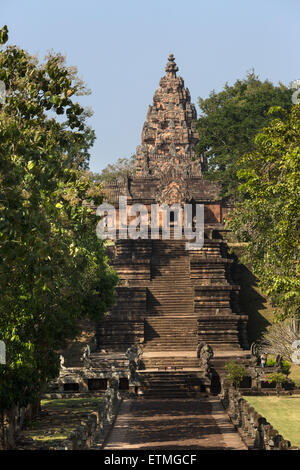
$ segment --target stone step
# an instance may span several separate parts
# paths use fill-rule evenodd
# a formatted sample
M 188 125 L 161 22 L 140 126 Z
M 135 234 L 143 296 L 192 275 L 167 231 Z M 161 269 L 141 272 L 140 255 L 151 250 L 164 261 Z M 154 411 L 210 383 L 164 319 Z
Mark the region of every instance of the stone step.
M 178 306 L 178 308 L 175 307 L 177 306 L 171 307 L 164 306 L 166 307 L 152 305 L 149 314 L 150 317 L 152 315 L 155 316 L 161 315 L 159 316 L 163 317 L 167 315 L 170 316 L 174 316 L 174 314 L 181 315 L 179 314 L 185 315 L 190 314 L 191 316 L 194 312 L 193 306 L 187 306 L 183 309 L 182 307 Z
M 143 362 L 145 368 L 148 369 L 160 367 L 172 368 L 175 367 L 182 367 L 189 368 L 187 367 L 198 368 L 199 366 L 199 359 L 195 358 L 186 358 L 176 359 L 168 357 L 153 357 L 151 358 L 142 358 L 142 362 Z
M 162 323 L 161 324 L 157 323 L 156 325 L 151 324 L 151 326 L 149 323 L 145 325 L 144 331 L 148 332 L 149 333 L 159 334 L 163 333 L 167 335 L 171 336 L 175 334 L 182 334 L 183 330 L 185 335 L 186 333 L 190 333 L 197 332 L 197 325 L 193 324 L 194 325 L 188 325 L 182 324 L 182 326 L 175 326 L 173 325 L 169 327 Z
M 160 317 L 164 318 L 168 318 L 173 317 L 174 314 L 179 314 L 181 313 L 185 315 L 186 314 L 193 314 L 194 312 L 192 309 L 188 310 L 188 309 L 184 312 L 181 311 L 183 310 L 177 312 L 175 309 L 170 310 L 169 312 L 156 309 L 152 309 L 152 311 L 148 312 L 148 318 L 152 317 L 155 318 L 159 315 Z
M 149 316 L 157 317 L 158 315 L 167 319 L 167 318 L 171 317 L 175 314 L 177 314 L 182 313 L 182 310 L 182 309 L 177 311 L 175 308 L 168 311 L 164 311 L 156 309 L 152 309 L 149 313 L 148 311 Z M 193 312 L 193 310 L 192 309 L 188 310 L 188 309 L 184 312 L 183 313 L 186 314 L 192 314 Z
M 144 342 L 144 347 L 148 350 L 152 348 L 156 350 L 158 349 L 159 351 L 159 346 L 161 346 L 163 350 L 177 350 L 182 351 L 189 350 L 196 350 L 197 342 L 196 336 L 193 338 L 191 338 L 187 341 L 183 341 L 182 338 L 177 338 L 173 341 L 169 340 L 164 340 L 160 338 L 159 340 L 153 339 L 145 339 Z M 169 349 L 164 349 L 167 348 Z
M 147 345 L 164 344 L 169 344 L 171 350 L 171 346 L 180 343 L 180 345 L 184 345 L 197 344 L 197 336 L 198 335 L 194 334 L 193 335 L 189 334 L 190 335 L 185 335 L 188 336 L 190 337 L 187 339 L 185 339 L 185 336 L 179 336 L 180 335 L 169 337 L 165 336 L 164 338 L 163 336 L 157 337 L 153 336 L 145 335 L 144 343 Z
M 177 302 L 179 303 L 173 302 L 171 303 L 166 300 L 162 299 L 157 299 L 155 300 L 153 299 L 147 303 L 148 307 L 152 310 L 158 310 L 162 309 L 165 310 L 170 310 L 175 309 L 178 314 L 186 312 L 187 310 L 193 312 L 194 310 L 194 304 L 190 302 Z
M 146 345 L 169 345 L 170 349 L 172 349 L 171 346 L 175 345 L 175 346 L 179 345 L 178 343 L 183 346 L 195 345 L 197 344 L 196 337 L 196 333 L 193 338 L 192 336 L 186 340 L 184 336 L 179 336 L 168 338 L 169 337 L 150 338 L 146 336 L 144 341 Z
M 147 342 L 144 346 L 144 351 L 147 352 L 151 352 L 170 351 L 170 348 L 175 351 L 182 351 L 183 349 L 186 351 L 195 351 L 197 346 L 197 343 L 188 345 L 176 344 L 171 345 L 167 343 L 166 345 L 162 343 L 154 345 L 150 343 L 148 345 Z
M 177 298 L 182 300 L 183 301 L 192 297 L 195 290 L 189 286 L 186 286 L 186 288 L 180 288 L 180 289 L 175 286 L 171 284 L 167 285 L 169 286 L 159 286 L 155 287 L 151 286 L 149 290 L 149 294 L 152 294 L 156 296 L 163 297 L 167 297 L 168 295 L 169 300 L 171 300 L 176 297 Z
M 159 382 L 164 383 L 168 386 L 172 383 L 178 381 L 192 383 L 195 381 L 198 382 L 199 378 L 198 372 L 188 371 L 146 371 L 141 374 L 142 382 L 146 384 L 155 382 Z
M 153 372 L 149 371 L 142 374 L 143 380 L 144 397 L 164 397 L 168 398 L 177 397 L 187 397 L 196 396 L 196 394 L 202 391 L 203 393 L 203 379 L 194 373 L 190 373 L 186 371 L 182 372 L 168 371 L 163 371 Z
M 148 301 L 148 305 L 152 305 L 156 306 L 157 305 L 159 306 L 161 301 L 165 306 L 178 305 L 187 306 L 189 307 L 194 306 L 194 302 L 192 298 L 182 299 L 178 299 L 178 302 L 170 301 L 165 297 L 156 297 L 153 295 L 153 296 L 148 298 L 147 301 Z
M 164 392 L 160 390 L 158 391 L 156 391 L 148 390 L 144 392 L 143 397 L 144 399 L 163 398 L 171 399 L 171 398 L 175 399 L 176 398 L 181 399 L 190 398 L 194 398 L 198 397 L 198 393 L 194 391 L 181 391 L 183 392 L 175 391 L 170 391 Z
M 192 327 L 184 327 L 183 325 L 182 329 L 172 328 L 172 329 L 157 325 L 156 327 L 151 326 L 145 326 L 145 330 L 144 331 L 150 334 L 152 333 L 157 335 L 161 335 L 162 333 L 165 337 L 169 336 L 172 337 L 175 333 L 178 337 L 179 336 L 185 335 L 189 333 L 193 333 L 196 334 L 198 330 L 197 330 L 196 326 Z
M 157 328 L 156 330 L 150 329 L 145 330 L 145 341 L 147 337 L 148 338 L 152 340 L 163 341 L 161 340 L 168 341 L 175 341 L 179 339 L 184 340 L 184 338 L 187 343 L 191 339 L 197 336 L 197 331 L 196 329 L 192 330 L 184 330 L 184 334 L 179 331 L 175 331 L 175 330 L 172 332 L 164 330 L 160 330 Z
M 151 290 L 169 291 L 170 289 L 175 292 L 183 292 L 183 294 L 187 288 L 190 292 L 194 292 L 194 286 L 192 285 L 190 280 L 185 280 L 181 282 L 178 282 L 175 277 L 175 280 L 171 279 L 170 280 L 156 279 L 152 279 L 151 283 L 148 288 L 151 292 Z
M 170 302 L 167 298 L 161 297 L 158 298 L 153 298 L 149 299 L 147 304 L 150 308 L 151 306 L 155 307 L 159 307 L 161 306 L 168 307 L 177 307 L 177 309 L 182 306 L 184 311 L 186 307 L 187 308 L 194 308 L 194 302 L 192 301 L 184 301 L 178 300 L 178 302 L 174 301 Z M 211 306 L 211 304 L 208 305 Z
M 155 298 L 157 299 L 152 299 L 148 301 L 147 305 L 150 307 L 158 308 L 163 307 L 168 307 L 168 309 L 173 308 L 175 307 L 177 311 L 180 307 L 184 312 L 186 309 L 190 309 L 194 310 L 194 303 L 192 302 L 185 302 L 181 301 L 175 302 L 176 301 L 170 302 L 166 299 L 162 298 Z

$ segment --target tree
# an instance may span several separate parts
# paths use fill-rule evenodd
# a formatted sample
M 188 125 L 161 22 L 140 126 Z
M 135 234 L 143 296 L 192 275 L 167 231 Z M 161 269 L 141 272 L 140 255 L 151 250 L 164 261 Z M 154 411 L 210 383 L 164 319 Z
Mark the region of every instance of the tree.
M 267 80 L 262 83 L 252 71 L 242 80 L 237 80 L 232 87 L 227 84 L 219 94 L 212 90 L 208 99 L 199 98 L 198 103 L 203 114 L 199 118 L 197 124 L 199 136 L 199 142 L 197 146 L 197 153 L 204 156 L 207 161 L 207 168 L 205 174 L 205 178 L 218 181 L 222 184 L 222 195 L 236 199 L 239 195 L 237 190 L 239 183 L 237 172 L 238 162 L 244 153 L 253 151 L 255 147 L 254 138 L 258 131 L 269 123 L 271 119 L 267 112 L 271 106 L 280 106 L 287 110 L 290 109 L 292 91 L 280 83 L 277 87 Z
M 94 133 L 86 124 L 88 113 L 80 106 L 75 97 L 85 92 L 85 87 L 77 78 L 75 68 L 68 68 L 61 54 L 50 54 L 42 64 L 23 50 L 15 46 L 9 46 L 0 51 L 0 79 L 4 82 L 6 90 L 5 102 L 0 105 L 0 336 L 7 346 L 7 364 L 0 366 L 0 408 L 10 407 L 15 403 L 25 405 L 37 397 L 44 383 L 56 376 L 59 369 L 58 350 L 78 334 L 78 320 L 87 316 L 97 319 L 112 305 L 117 276 L 108 263 L 103 243 L 96 238 L 95 232 L 97 220 L 91 203 L 99 204 L 102 200 L 101 187 L 93 182 L 87 172 L 89 151 L 94 139 Z M 7 40 L 7 26 L 0 30 L 0 41 L 3 45 Z
M 233 360 L 229 362 L 225 365 L 225 369 L 226 369 L 228 373 L 226 377 L 229 381 L 230 383 L 236 387 L 239 386 L 246 376 L 247 375 L 246 370 L 244 366 L 239 364 Z
M 101 173 L 93 173 L 92 177 L 94 181 L 104 183 L 111 183 L 111 182 L 123 180 L 129 176 L 133 176 L 135 172 L 135 155 L 133 155 L 129 158 L 119 158 L 116 163 L 107 165 L 102 171 Z
M 267 330 L 263 335 L 261 339 L 258 343 L 258 347 L 260 352 L 275 356 L 279 355 L 283 358 L 289 361 L 293 362 L 293 356 L 295 353 L 295 348 L 292 344 L 299 339 L 298 335 L 293 327 L 289 321 L 275 323 L 269 326 Z
M 300 318 L 300 219 L 299 215 L 300 199 L 300 105 L 294 105 L 290 112 L 277 108 L 271 108 L 269 113 L 273 118 L 272 122 L 259 133 L 255 139 L 256 150 L 243 156 L 239 163 L 238 176 L 243 182 L 239 188 L 242 200 L 230 216 L 229 225 L 236 235 L 239 241 L 247 242 L 244 257 L 245 261 L 250 263 L 260 282 L 261 287 L 277 307 L 276 318 L 281 319 L 288 317 Z

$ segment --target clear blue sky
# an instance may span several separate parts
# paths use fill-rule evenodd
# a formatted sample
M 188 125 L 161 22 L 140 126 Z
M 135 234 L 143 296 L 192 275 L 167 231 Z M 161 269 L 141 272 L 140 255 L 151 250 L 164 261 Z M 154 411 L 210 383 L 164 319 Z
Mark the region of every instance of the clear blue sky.
M 12 0 L 8 1 L 0 0 L 1 25 L 7 24 L 10 32 L 10 42 L 20 46 L 42 59 L 50 48 L 67 55 L 68 64 L 77 66 L 81 77 L 92 91 L 92 95 L 82 101 L 95 110 L 89 124 L 96 130 L 97 140 L 92 151 L 90 166 L 92 171 L 99 171 L 117 158 L 130 156 L 140 142 L 141 129 L 154 92 L 162 75 L 170 52 L 174 52 L 179 71 L 190 91 L 195 105 L 199 96 L 207 97 L 212 88 L 219 92 L 227 80 L 231 84 L 238 78 L 243 77 L 253 67 L 260 78 L 287 84 L 300 77 L 299 62 L 299 34 L 300 0 L 96 0 Z

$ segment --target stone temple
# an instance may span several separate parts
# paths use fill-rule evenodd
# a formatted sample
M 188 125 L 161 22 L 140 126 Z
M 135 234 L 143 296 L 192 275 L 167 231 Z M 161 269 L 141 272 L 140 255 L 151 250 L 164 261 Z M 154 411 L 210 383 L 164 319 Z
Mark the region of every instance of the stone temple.
M 127 379 L 130 388 L 146 395 L 172 396 L 179 393 L 190 396 L 206 389 L 218 374 L 222 374 L 224 363 L 231 358 L 244 357 L 248 347 L 246 331 L 247 317 L 240 312 L 238 298 L 239 286 L 232 283 L 231 270 L 232 260 L 228 255 L 226 240 L 226 231 L 223 224 L 228 208 L 219 196 L 219 185 L 202 178 L 206 163 L 194 154 L 197 141 L 195 106 L 191 102 L 190 94 L 178 72 L 174 57 L 170 53 L 165 70 L 166 74 L 161 79 L 148 110 L 142 133 L 141 144 L 136 149 L 136 173 L 124 181 L 111 184 L 107 188 L 107 200 L 115 205 L 118 220 L 120 196 L 127 196 L 127 210 L 134 204 L 139 203 L 146 206 L 150 215 L 152 204 L 191 204 L 194 216 L 196 205 L 204 205 L 204 245 L 198 249 L 187 250 L 184 235 L 174 239 L 175 219 L 170 212 L 170 239 L 163 239 L 161 230 L 153 237 L 133 239 L 121 237 L 119 232 L 110 251 L 113 265 L 121 280 L 117 290 L 116 302 L 112 310 L 90 335 L 95 339 L 84 365 L 73 360 L 60 379 L 61 386 L 73 381 L 78 383 L 79 390 L 98 388 L 114 374 L 125 387 Z M 197 346 L 207 344 L 215 351 L 210 373 L 197 356 Z M 137 352 L 135 363 L 128 352 L 128 348 Z

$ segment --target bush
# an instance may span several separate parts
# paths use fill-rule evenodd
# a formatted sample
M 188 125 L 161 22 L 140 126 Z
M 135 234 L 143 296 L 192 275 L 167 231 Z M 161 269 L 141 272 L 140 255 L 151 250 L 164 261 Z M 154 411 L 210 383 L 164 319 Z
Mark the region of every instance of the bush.
M 283 373 L 279 372 L 274 373 L 270 374 L 266 377 L 266 380 L 270 383 L 282 384 L 286 382 L 286 377 Z
M 283 361 L 282 365 L 281 370 L 283 374 L 288 375 L 290 373 L 291 365 L 289 361 Z
M 227 378 L 230 382 L 233 385 L 237 387 L 242 382 L 246 375 L 246 370 L 244 366 L 240 365 L 233 360 L 232 360 L 225 365 L 225 367 L 228 372 Z
M 276 359 L 269 357 L 267 358 L 266 367 L 275 367 L 276 365 Z

